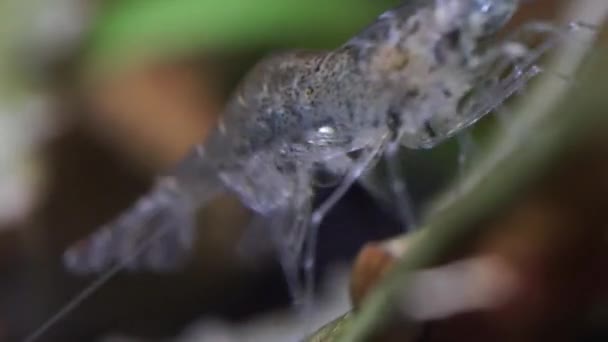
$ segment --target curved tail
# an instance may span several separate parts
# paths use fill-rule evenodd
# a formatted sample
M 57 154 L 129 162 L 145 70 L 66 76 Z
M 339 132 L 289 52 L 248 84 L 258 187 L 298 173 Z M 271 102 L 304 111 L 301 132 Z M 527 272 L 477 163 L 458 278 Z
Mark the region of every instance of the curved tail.
M 189 154 L 178 166 L 172 175 L 161 178 L 150 192 L 139 200 L 129 209 L 112 222 L 103 226 L 87 237 L 68 248 L 64 254 L 64 264 L 71 271 L 77 273 L 97 273 L 106 270 L 116 263 L 129 270 L 169 271 L 183 265 L 191 250 L 195 239 L 196 211 L 224 189 L 214 169 L 204 157 L 202 149 L 199 147 Z

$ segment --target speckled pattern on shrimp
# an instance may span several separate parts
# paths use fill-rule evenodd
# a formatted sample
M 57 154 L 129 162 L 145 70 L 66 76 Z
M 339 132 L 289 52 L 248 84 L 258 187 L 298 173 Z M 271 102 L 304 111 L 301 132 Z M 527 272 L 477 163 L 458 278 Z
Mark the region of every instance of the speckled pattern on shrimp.
M 449 12 L 421 4 L 408 5 L 386 13 L 374 24 L 339 49 L 329 52 L 290 52 L 274 56 L 261 63 L 247 77 L 228 106 L 219 127 L 205 148 L 208 159 L 218 162 L 216 166 L 222 175 L 249 205 L 262 212 L 281 204 L 291 195 L 280 189 L 288 189 L 296 173 L 308 173 L 313 164 L 323 163 L 328 170 L 345 171 L 357 160 L 343 158 L 347 153 L 376 144 L 387 133 L 410 148 L 430 147 L 450 136 L 453 127 L 467 120 L 466 113 L 459 113 L 460 100 L 484 74 L 488 64 L 479 65 L 481 57 L 473 53 L 477 39 L 488 33 L 481 28 L 488 24 L 465 14 L 476 13 L 469 6 L 482 6 L 479 2 L 461 2 Z M 505 11 L 491 16 L 492 20 L 505 20 L 513 13 L 514 5 Z M 277 198 L 265 198 L 258 190 L 274 186 L 277 191 L 269 191 L 269 196 Z
M 229 191 L 235 193 L 245 205 L 257 212 L 276 241 L 278 253 L 293 287 L 298 282 L 298 263 L 302 263 L 303 245 L 306 240 L 313 244 L 316 226 L 338 195 L 315 211 L 310 209 L 315 170 L 322 168 L 345 178 L 343 189 L 374 163 L 390 144 L 400 144 L 408 148 L 430 148 L 458 133 L 498 106 L 519 87 L 535 74 L 534 65 L 540 55 L 536 50 L 505 48 L 507 42 L 497 42 L 482 50 L 479 43 L 482 39 L 486 41 L 507 22 L 520 5 L 516 0 L 417 0 L 385 13 L 366 29 L 335 50 L 285 52 L 268 57 L 255 67 L 243 81 L 227 105 L 220 122 L 205 144 L 196 147 L 172 174 L 161 179 L 153 190 L 132 209 L 91 236 L 90 243 L 71 248 L 64 255 L 69 269 L 80 272 L 100 271 L 117 262 L 131 268 L 170 269 L 180 262 L 192 246 L 194 212 L 220 192 Z M 517 73 L 504 74 L 512 65 L 517 65 Z M 147 237 L 155 234 L 163 237 L 152 243 Z M 138 247 L 145 241 L 151 248 Z

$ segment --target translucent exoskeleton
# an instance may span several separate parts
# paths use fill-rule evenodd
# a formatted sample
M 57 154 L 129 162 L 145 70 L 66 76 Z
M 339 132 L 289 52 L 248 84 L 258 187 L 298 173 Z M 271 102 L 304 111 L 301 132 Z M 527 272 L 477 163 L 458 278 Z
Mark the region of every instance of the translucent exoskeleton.
M 270 56 L 257 65 L 243 81 L 227 105 L 219 123 L 206 143 L 195 147 L 173 172 L 160 179 L 154 188 L 131 209 L 65 253 L 66 266 L 74 272 L 100 272 L 108 269 L 131 268 L 161 270 L 171 269 L 186 257 L 194 240 L 193 214 L 221 192 L 232 192 L 257 214 L 255 225 L 266 228 L 273 239 L 295 300 L 303 299 L 311 288 L 317 228 L 325 215 L 351 185 L 383 155 L 393 162 L 398 146 L 414 149 L 430 148 L 458 134 L 495 109 L 541 71 L 536 64 L 541 56 L 553 47 L 576 26 L 561 27 L 538 23 L 522 27 L 519 31 L 543 33 L 542 41 L 533 48 L 517 41 L 517 34 L 500 40 L 495 36 L 520 6 L 519 0 L 413 0 L 383 14 L 373 24 L 333 51 L 293 51 Z M 339 176 L 341 180 L 332 195 L 316 209 L 311 206 L 315 170 L 320 168 Z M 403 185 L 396 181 L 395 198 L 404 211 L 403 220 L 411 220 Z M 393 175 L 399 174 L 392 163 Z M 301 267 L 306 279 L 301 280 Z

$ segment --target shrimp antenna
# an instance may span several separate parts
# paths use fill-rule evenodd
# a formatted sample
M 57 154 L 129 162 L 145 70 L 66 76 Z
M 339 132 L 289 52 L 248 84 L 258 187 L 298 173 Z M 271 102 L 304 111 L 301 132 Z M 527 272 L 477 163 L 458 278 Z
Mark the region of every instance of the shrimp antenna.
M 146 237 L 134 250 L 128 257 L 122 259 L 111 267 L 100 276 L 82 290 L 75 295 L 54 314 L 45 321 L 40 327 L 35 330 L 24 339 L 24 342 L 35 342 L 52 328 L 56 324 L 67 316 L 79 306 L 90 296 L 103 286 L 113 277 L 122 270 L 135 258 L 145 251 L 154 242 L 169 232 L 169 229 L 162 229 Z

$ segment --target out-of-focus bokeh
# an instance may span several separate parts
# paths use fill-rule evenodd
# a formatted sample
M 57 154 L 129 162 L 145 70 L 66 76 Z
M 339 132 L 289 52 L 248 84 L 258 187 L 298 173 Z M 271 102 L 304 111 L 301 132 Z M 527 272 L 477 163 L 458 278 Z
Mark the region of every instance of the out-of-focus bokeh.
M 253 64 L 268 53 L 282 49 L 332 49 L 373 21 L 376 16 L 401 1 L 391 0 L 6 0 L 0 3 L 0 341 L 19 341 L 36 329 L 95 278 L 72 275 L 63 270 L 60 257 L 64 248 L 121 212 L 147 189 L 153 179 L 180 159 L 192 144 L 204 141 L 236 83 Z M 301 318 L 289 310 L 290 301 L 280 268 L 270 255 L 247 261 L 237 253 L 240 239 L 249 213 L 233 198 L 221 198 L 203 211 L 196 251 L 186 269 L 166 274 L 120 273 L 40 337 L 40 341 L 270 341 L 290 341 L 302 335 Z M 317 325 L 326 322 L 349 308 L 345 271 L 365 241 L 385 239 L 401 232 L 396 217 L 378 195 L 356 185 L 323 223 L 318 250 L 321 276 Z M 420 207 L 452 178 L 458 169 L 456 144 L 450 143 L 429 152 L 406 152 L 406 172 L 415 206 Z M 552 18 L 560 1 L 540 0 L 524 5 L 516 23 L 528 18 Z

